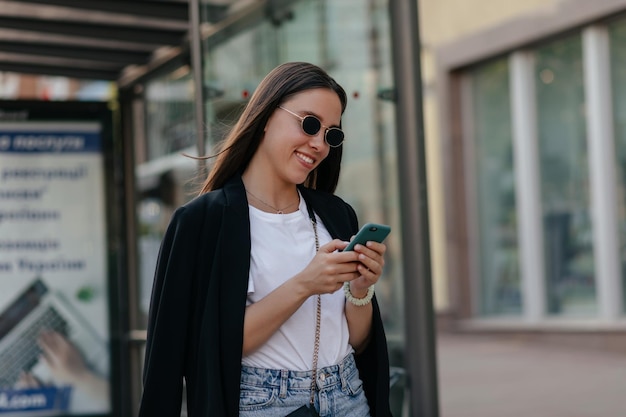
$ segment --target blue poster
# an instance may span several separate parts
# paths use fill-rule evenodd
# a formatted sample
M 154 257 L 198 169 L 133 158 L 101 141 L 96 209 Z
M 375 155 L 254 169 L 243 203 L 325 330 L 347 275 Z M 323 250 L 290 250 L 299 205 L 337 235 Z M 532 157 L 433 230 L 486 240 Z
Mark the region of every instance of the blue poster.
M 104 169 L 100 125 L 94 122 L 0 122 L 0 415 L 33 416 L 40 415 L 105 414 L 111 411 L 109 374 L 110 364 L 107 280 Z

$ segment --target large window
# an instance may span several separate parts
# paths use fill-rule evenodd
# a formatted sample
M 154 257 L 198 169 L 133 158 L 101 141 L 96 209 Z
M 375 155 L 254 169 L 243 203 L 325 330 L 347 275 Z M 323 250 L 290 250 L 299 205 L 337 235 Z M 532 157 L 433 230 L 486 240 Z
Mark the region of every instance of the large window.
M 543 210 L 547 308 L 548 313 L 556 315 L 594 315 L 597 309 L 593 248 L 588 159 L 581 37 L 575 36 L 550 43 L 536 50 L 536 83 L 539 154 L 541 177 L 541 202 Z
M 626 239 L 622 239 L 621 277 L 604 267 L 603 275 L 598 271 L 597 242 L 604 243 L 609 232 L 593 222 L 592 211 L 597 210 L 600 221 L 613 213 L 604 201 L 611 201 L 597 179 L 605 163 L 589 157 L 596 155 L 610 132 L 588 131 L 588 120 L 598 123 L 600 115 L 596 108 L 589 109 L 586 99 L 592 93 L 602 65 L 609 65 L 598 51 L 606 44 L 598 31 L 585 30 L 585 55 L 582 35 L 578 35 L 554 40 L 532 50 L 516 52 L 508 59 L 496 59 L 468 70 L 463 109 L 469 173 L 468 215 L 470 219 L 471 269 L 475 278 L 473 288 L 478 314 L 482 316 L 499 316 L 522 314 L 533 321 L 547 316 L 570 317 L 608 317 L 612 305 L 616 305 L 608 290 L 625 286 L 614 285 L 615 279 L 626 283 Z M 615 114 L 618 212 L 621 237 L 626 231 L 626 86 L 626 23 L 618 23 L 610 26 L 613 96 Z M 517 216 L 536 208 L 537 212 L 523 221 Z M 597 189 L 591 186 L 591 166 L 600 171 L 593 171 Z M 583 56 L 594 60 L 584 65 Z M 530 268 L 536 264 L 543 269 Z M 517 109 L 513 118 L 511 109 Z
M 471 75 L 473 123 L 474 160 L 472 164 L 475 170 L 477 222 L 479 244 L 477 257 L 479 261 L 477 272 L 480 284 L 479 310 L 482 315 L 520 314 L 521 310 L 521 300 L 515 190 L 515 180 L 511 123 L 509 83 L 509 68 L 507 59 L 501 59 L 472 70 Z

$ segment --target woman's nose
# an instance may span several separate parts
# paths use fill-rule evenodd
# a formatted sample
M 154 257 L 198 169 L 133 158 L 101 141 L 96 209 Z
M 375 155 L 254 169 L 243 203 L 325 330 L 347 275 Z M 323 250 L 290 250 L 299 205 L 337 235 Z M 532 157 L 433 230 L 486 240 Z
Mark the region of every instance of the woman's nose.
M 321 128 L 317 133 L 317 134 L 311 136 L 311 141 L 310 141 L 314 147 L 318 148 L 326 146 L 325 137 L 326 130 L 325 128 Z

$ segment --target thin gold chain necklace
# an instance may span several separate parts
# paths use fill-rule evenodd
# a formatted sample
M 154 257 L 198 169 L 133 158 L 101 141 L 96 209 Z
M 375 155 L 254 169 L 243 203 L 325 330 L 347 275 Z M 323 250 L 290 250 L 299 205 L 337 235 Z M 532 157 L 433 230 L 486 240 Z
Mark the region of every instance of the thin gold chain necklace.
M 299 195 L 297 200 L 296 201 L 281 209 L 275 207 L 267 203 L 258 197 L 253 194 L 248 190 L 246 188 L 246 193 L 248 194 L 261 203 L 266 206 L 270 208 L 276 212 L 276 214 L 284 214 L 285 210 L 286 210 L 299 203 Z
M 314 399 L 317 386 L 317 377 L 318 369 L 317 371 L 319 353 L 321 322 L 321 294 L 317 294 L 316 299 L 316 320 L 315 333 L 312 372 L 310 402 L 311 415 L 315 416 L 319 416 L 314 407 Z M 316 220 L 314 214 L 310 213 L 310 218 L 314 232 L 315 240 L 316 253 L 319 252 L 320 246 Z

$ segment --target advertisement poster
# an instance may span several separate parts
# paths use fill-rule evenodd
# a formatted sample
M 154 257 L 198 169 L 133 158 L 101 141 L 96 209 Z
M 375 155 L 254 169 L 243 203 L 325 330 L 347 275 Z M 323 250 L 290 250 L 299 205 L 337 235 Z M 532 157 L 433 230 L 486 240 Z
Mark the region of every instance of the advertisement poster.
M 109 372 L 110 366 L 107 279 L 107 252 L 104 180 L 104 163 L 100 125 L 94 122 L 25 122 L 0 122 L 0 416 L 59 416 L 109 413 L 111 409 Z

